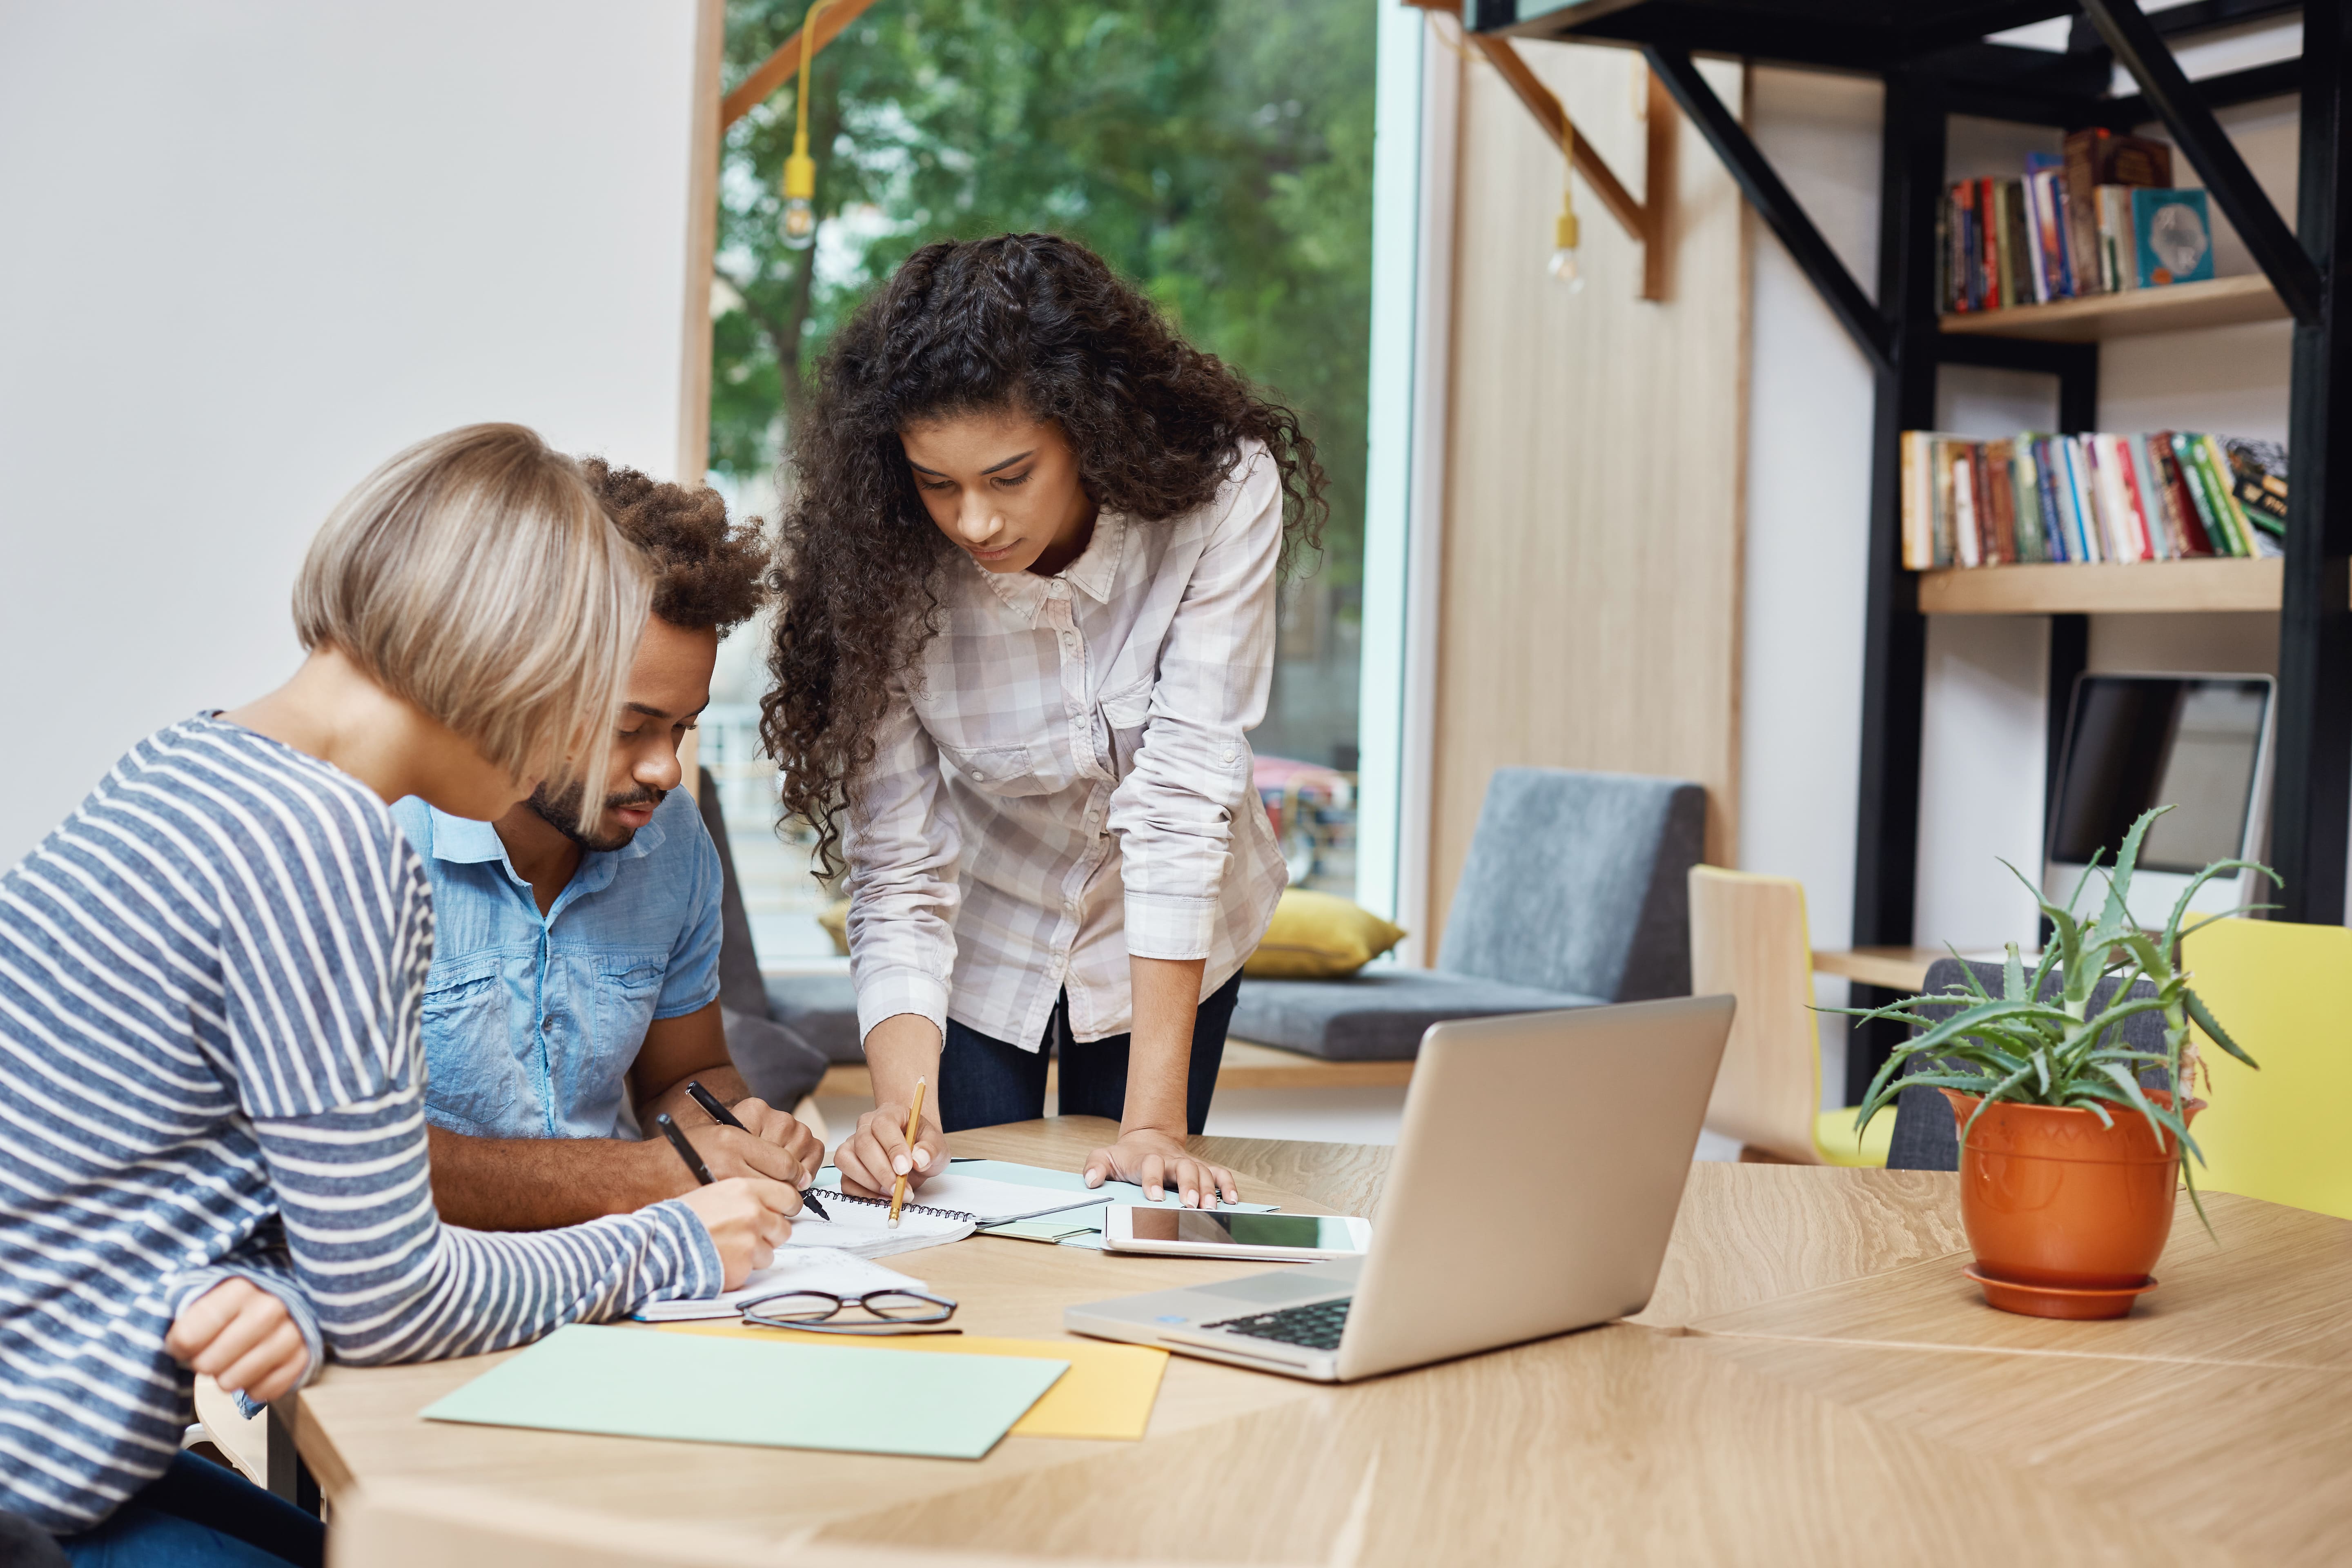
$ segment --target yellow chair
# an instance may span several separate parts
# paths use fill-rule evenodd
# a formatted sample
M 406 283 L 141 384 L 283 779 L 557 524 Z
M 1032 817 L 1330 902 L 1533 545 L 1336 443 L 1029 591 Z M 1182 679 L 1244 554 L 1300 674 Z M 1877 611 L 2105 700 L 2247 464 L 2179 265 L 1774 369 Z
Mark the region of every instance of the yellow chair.
M 1701 865 L 1688 872 L 1690 939 L 1694 994 L 1733 994 L 1738 1005 L 1705 1121 L 1709 1130 L 1742 1142 L 1743 1157 L 1847 1166 L 1885 1166 L 1895 1121 L 1892 1107 L 1879 1114 L 1858 1142 L 1851 1110 L 1822 1110 L 1819 1039 L 1803 887 L 1798 880 L 1745 873 Z
M 2343 1005 L 2342 990 L 2352 974 L 2352 929 L 2232 919 L 2195 931 L 2181 943 L 2193 990 L 2231 1037 L 2260 1065 L 2251 1070 L 2199 1035 L 2199 1049 L 2210 1079 L 2198 1092 L 2210 1103 L 2191 1127 L 2207 1163 L 2195 1173 L 2199 1185 L 2352 1219 L 2352 1142 L 2342 1127 L 2345 1106 L 2352 1100 L 2352 1014 Z

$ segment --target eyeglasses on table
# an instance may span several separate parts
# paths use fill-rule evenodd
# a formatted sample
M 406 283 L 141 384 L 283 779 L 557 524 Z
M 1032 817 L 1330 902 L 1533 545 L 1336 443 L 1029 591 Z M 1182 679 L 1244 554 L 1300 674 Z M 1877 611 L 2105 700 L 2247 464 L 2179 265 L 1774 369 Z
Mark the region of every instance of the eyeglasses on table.
M 961 1334 L 960 1328 L 941 1327 L 958 1308 L 954 1300 L 915 1290 L 883 1289 L 851 1297 L 804 1289 L 760 1298 L 740 1304 L 740 1319 L 747 1325 L 860 1336 Z M 836 1321 L 842 1313 L 854 1310 L 866 1315 Z

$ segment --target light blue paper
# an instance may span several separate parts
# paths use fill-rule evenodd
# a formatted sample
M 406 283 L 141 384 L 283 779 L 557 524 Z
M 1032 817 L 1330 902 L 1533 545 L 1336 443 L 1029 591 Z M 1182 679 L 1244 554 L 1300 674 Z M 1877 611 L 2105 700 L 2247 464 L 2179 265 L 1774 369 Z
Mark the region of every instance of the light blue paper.
M 423 1410 L 426 1419 L 648 1438 L 971 1459 L 983 1457 L 1069 1367 L 1066 1361 L 953 1353 L 882 1354 L 866 1350 L 574 1324 L 564 1328 Z

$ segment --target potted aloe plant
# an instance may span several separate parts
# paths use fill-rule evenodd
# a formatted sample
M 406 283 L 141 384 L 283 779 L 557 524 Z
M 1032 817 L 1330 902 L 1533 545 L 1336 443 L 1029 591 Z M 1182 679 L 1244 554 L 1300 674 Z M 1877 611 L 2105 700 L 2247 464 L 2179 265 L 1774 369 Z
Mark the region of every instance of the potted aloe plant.
M 1964 964 L 1965 986 L 1849 1015 L 1899 1019 L 1919 1030 L 1879 1071 L 1856 1115 L 1859 1129 L 1909 1085 L 1937 1088 L 1951 1103 L 1959 1134 L 1962 1219 L 1977 1264 L 1969 1272 L 1993 1307 L 2042 1317 L 2122 1317 L 2144 1290 L 2171 1229 L 2177 1188 L 2187 1173 L 2182 1151 L 2202 1161 L 2189 1125 L 2204 1103 L 2192 1096 L 2199 1066 L 2190 1022 L 2224 1051 L 2254 1067 L 2197 994 L 2176 961 L 2191 896 L 2214 877 L 2252 868 L 2279 883 L 2276 873 L 2252 861 L 2220 860 L 2196 874 L 2159 932 L 2141 931 L 2129 916 L 2129 889 L 2143 837 L 2161 807 L 2141 816 L 2125 837 L 2097 917 L 2086 922 L 2074 908 L 2099 867 L 2096 857 L 2062 909 L 2033 890 L 2054 937 L 2030 972 L 2013 943 L 2008 946 L 2000 994 L 1990 994 Z M 2146 1012 L 2163 1015 L 2163 1051 L 2132 1049 L 2118 1032 L 2125 1020 Z M 2119 979 L 2105 1005 L 2092 1008 L 2100 981 Z M 2053 972 L 2060 977 L 2055 994 L 2044 995 Z M 1926 1070 L 1901 1076 L 1915 1057 Z M 2144 978 L 2154 994 L 2133 994 Z

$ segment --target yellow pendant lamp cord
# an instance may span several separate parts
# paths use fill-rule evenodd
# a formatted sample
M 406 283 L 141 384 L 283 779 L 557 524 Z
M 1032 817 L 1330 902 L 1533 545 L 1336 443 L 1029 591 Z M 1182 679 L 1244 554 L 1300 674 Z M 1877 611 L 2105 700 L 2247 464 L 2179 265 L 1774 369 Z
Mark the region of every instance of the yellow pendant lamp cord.
M 816 27 L 819 16 L 832 0 L 813 0 L 802 22 L 796 109 L 796 129 L 793 151 L 786 163 L 783 180 L 784 208 L 782 225 L 784 242 L 793 248 L 803 248 L 813 243 L 816 223 L 814 209 L 814 166 L 809 147 L 809 87 L 811 64 L 817 47 Z

